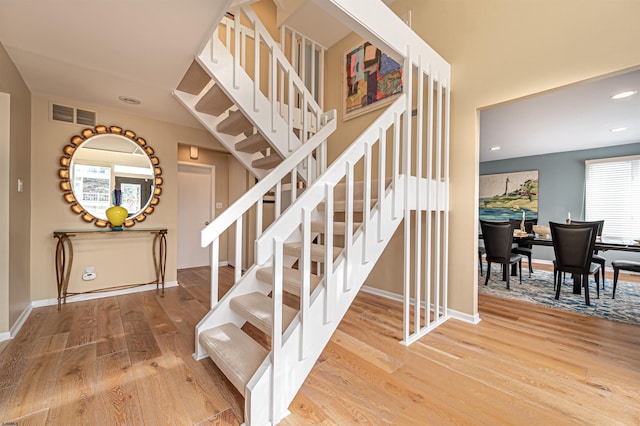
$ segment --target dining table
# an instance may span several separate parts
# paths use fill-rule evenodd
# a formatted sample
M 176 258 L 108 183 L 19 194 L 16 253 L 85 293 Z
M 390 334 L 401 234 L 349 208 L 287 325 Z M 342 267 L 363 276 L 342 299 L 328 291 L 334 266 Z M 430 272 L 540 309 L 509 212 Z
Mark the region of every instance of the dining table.
M 594 249 L 600 251 L 605 251 L 612 250 L 628 252 L 636 252 L 640 253 L 640 240 L 629 238 L 602 236 L 601 237 L 597 237 Z M 514 243 L 522 243 L 541 246 L 553 246 L 553 242 L 550 237 L 544 238 L 536 234 L 517 234 L 519 235 L 514 234 Z M 573 292 L 575 294 L 581 294 L 581 277 L 574 275 Z M 515 268 L 512 268 L 511 275 L 515 275 Z

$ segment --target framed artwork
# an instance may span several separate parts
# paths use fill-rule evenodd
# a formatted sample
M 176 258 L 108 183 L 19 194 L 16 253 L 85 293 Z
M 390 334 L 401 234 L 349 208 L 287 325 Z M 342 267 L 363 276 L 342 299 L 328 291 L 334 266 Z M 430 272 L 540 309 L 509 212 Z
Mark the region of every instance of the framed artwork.
M 363 42 L 344 53 L 343 74 L 343 120 L 347 120 L 388 104 L 403 91 L 402 70 L 402 65 L 395 61 L 368 42 Z
M 484 175 L 479 176 L 479 219 L 484 220 L 497 220 L 522 219 L 524 213 L 526 220 L 538 218 L 538 170 Z

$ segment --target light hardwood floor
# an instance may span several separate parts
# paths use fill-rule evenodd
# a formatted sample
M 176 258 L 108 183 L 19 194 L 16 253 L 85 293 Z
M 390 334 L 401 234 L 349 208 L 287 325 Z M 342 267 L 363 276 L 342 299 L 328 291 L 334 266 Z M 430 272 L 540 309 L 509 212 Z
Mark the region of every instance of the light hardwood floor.
M 364 424 L 378 425 L 507 424 L 521 425 L 596 424 L 640 425 L 640 326 L 633 326 L 482 295 L 478 296 L 481 322 L 474 326 L 453 319 L 408 348 L 399 344 L 402 332 L 402 311 L 399 303 L 361 292 L 290 407 L 291 412 L 282 425 L 331 425 Z M 209 298 L 206 268 L 179 271 L 179 287 L 167 289 L 164 299 L 148 292 L 67 304 L 59 313 L 55 307 L 36 308 L 16 338 L 0 347 L 0 421 L 24 425 L 154 425 L 167 424 L 238 425 L 242 420 L 242 398 L 209 360 L 193 360 L 194 324 L 204 315 Z M 228 283 L 233 270 L 223 267 L 221 278 Z M 246 326 L 247 331 L 259 337 L 259 332 Z

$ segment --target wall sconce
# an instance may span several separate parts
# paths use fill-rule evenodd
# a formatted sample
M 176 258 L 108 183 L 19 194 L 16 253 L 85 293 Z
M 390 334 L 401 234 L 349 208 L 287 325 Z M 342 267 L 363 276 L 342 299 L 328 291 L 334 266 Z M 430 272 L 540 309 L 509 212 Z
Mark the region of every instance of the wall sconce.
M 190 158 L 194 160 L 198 159 L 199 154 L 199 150 L 197 146 L 190 146 Z

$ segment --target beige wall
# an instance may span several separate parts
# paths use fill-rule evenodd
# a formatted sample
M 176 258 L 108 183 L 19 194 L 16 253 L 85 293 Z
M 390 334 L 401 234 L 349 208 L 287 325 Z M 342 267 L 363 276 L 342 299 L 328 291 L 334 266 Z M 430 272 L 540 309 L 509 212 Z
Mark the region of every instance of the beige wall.
M 29 218 L 31 209 L 30 170 L 31 131 L 30 124 L 31 95 L 26 85 L 2 45 L 0 45 L 0 91 L 10 95 L 10 140 L 1 147 L 2 159 L 0 177 L 0 246 L 0 333 L 7 332 L 14 324 L 20 314 L 30 303 L 30 276 L 29 263 L 30 225 Z M 20 177 L 24 183 L 24 192 L 17 193 L 17 181 Z
M 452 309 L 472 314 L 477 312 L 477 269 L 476 264 L 478 147 L 478 110 L 488 106 L 635 66 L 640 65 L 640 27 L 635 23 L 640 13 L 640 2 L 629 0 L 606 2 L 599 0 L 534 0 L 487 0 L 480 2 L 476 0 L 396 0 L 391 7 L 400 15 L 411 9 L 413 29 L 452 65 L 450 245 L 449 300 Z M 331 153 L 340 152 L 364 123 L 354 120 L 346 123 L 337 135 L 331 138 Z M 339 88 L 334 86 L 340 67 L 327 60 L 328 81 L 327 108 L 340 108 L 333 95 Z M 368 284 L 387 289 L 394 287 L 397 293 L 401 292 L 401 270 L 380 279 L 369 279 Z M 389 265 L 398 264 L 402 256 L 386 254 L 379 266 Z M 329 57 L 342 53 L 349 44 L 343 41 L 330 49 Z
M 139 136 L 145 138 L 160 160 L 164 181 L 160 203 L 144 223 L 135 224 L 135 228 L 168 227 L 168 244 L 166 281 L 176 281 L 177 167 L 179 143 L 221 150 L 219 143 L 206 131 L 180 126 L 88 105 L 79 105 L 69 100 L 53 99 L 43 96 L 32 96 L 32 197 L 34 206 L 31 223 L 31 300 L 56 298 L 56 292 L 54 263 L 55 241 L 52 237 L 53 230 L 98 229 L 93 225 L 85 224 L 79 216 L 71 212 L 58 187 L 58 161 L 62 154 L 62 149 L 73 135 L 78 134 L 83 127 L 65 123 L 53 122 L 48 119 L 49 100 L 98 111 L 98 124 L 115 125 L 132 130 Z M 150 281 L 153 277 L 151 250 L 151 239 L 145 236 L 105 235 L 98 237 L 74 237 L 74 261 L 69 289 L 77 291 L 89 290 L 98 287 Z M 88 282 L 80 280 L 84 266 L 94 266 L 98 276 L 96 280 Z

